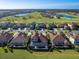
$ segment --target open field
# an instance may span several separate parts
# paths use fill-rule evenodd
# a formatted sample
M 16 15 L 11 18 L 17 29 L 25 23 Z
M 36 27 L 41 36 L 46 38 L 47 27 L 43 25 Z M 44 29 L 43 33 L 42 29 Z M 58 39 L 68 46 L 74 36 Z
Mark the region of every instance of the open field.
M 59 19 L 50 19 L 45 18 L 41 19 L 32 19 L 26 20 L 22 20 L 18 19 L 20 20 L 11 21 L 3 20 L 5 21 L 1 20 L 3 21 L 0 20 L 2 22 L 9 22 L 22 23 L 30 23 L 34 22 L 39 23 L 60 23 L 58 24 L 65 23 L 73 23 L 71 22 L 79 23 L 79 18 L 75 19 L 63 19 L 65 18 Z
M 50 23 L 60 23 L 58 24 L 62 23 L 66 23 L 64 22 L 70 23 L 74 22 L 79 23 L 79 16 L 71 15 L 72 16 L 75 18 L 69 18 L 71 19 L 65 18 L 63 17 L 59 19 L 57 18 L 50 18 L 44 17 L 38 12 L 34 12 L 29 15 L 22 16 L 16 17 L 12 16 L 4 17 L 0 19 L 0 22 L 8 22 L 21 23 L 30 23 L 34 22 L 39 23 L 47 23 L 45 24 Z
M 66 51 L 62 50 L 61 51 L 63 52 L 59 52 L 55 50 L 54 52 L 35 52 L 31 53 L 26 50 L 18 49 L 14 49 L 12 54 L 9 50 L 8 53 L 5 53 L 3 49 L 1 47 L 0 50 L 0 59 L 41 59 L 39 58 L 44 59 L 79 59 L 79 53 L 73 50 L 64 50 Z

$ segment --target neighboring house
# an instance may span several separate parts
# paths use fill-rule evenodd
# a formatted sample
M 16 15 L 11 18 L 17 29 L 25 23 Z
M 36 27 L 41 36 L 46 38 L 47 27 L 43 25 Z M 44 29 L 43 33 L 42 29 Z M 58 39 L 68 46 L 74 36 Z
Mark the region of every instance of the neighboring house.
M 3 23 L 0 23 L 0 28 L 1 28 Z
M 0 46 L 4 46 L 8 45 L 13 38 L 13 34 L 9 34 L 8 32 L 2 32 L 0 35 Z
M 30 29 L 33 30 L 36 28 L 36 23 L 34 22 L 30 24 Z
M 8 29 L 8 23 L 2 23 L 1 26 L 2 29 Z
M 72 26 L 72 30 L 79 30 L 79 25 L 77 23 L 73 23 L 71 24 Z
M 58 27 L 54 24 L 49 24 L 48 29 L 51 30 L 55 30 L 53 29 Z
M 69 43 L 67 39 L 60 34 L 56 34 L 58 35 L 55 35 L 51 42 L 52 44 L 53 49 L 54 47 L 57 48 L 69 48 L 70 43 Z
M 36 26 L 37 31 L 38 30 L 45 29 L 47 28 L 45 24 L 43 23 L 38 23 Z
M 44 12 L 40 14 L 43 16 L 49 18 L 55 18 L 53 17 L 57 14 L 56 13 L 52 11 L 51 12 L 47 11 L 49 12 Z
M 74 44 L 78 46 L 79 46 L 79 33 L 75 38 Z
M 76 51 L 79 52 L 79 34 L 77 34 L 74 38 L 74 46 Z
M 47 37 L 43 36 L 40 32 L 40 34 L 36 32 L 37 33 L 33 33 L 35 34 L 31 37 L 30 44 L 30 48 L 36 50 L 48 50 L 48 41 Z
M 7 22 L 5 23 L 1 23 L 0 26 L 2 29 L 6 29 L 11 28 L 14 26 L 14 23 L 11 23 Z
M 19 27 L 19 28 L 23 29 L 27 27 L 26 24 L 21 23 Z
M 63 28 L 68 27 L 68 24 L 66 23 L 62 23 L 64 24 L 60 24 L 59 23 L 58 28 Z
M 14 37 L 11 42 L 10 41 L 9 47 L 21 48 L 25 48 L 27 45 L 28 40 L 29 40 L 26 34 L 24 33 L 19 33 L 15 35 L 14 36 Z
M 13 26 L 13 29 L 18 29 L 20 25 L 15 23 Z

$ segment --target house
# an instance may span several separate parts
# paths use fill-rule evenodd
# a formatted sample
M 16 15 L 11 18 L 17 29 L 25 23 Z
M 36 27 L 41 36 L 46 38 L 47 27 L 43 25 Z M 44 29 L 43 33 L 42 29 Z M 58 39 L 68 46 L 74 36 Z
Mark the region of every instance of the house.
M 36 28 L 36 23 L 34 22 L 30 24 L 30 29 L 33 30 Z
M 79 30 L 79 25 L 77 23 L 73 23 L 71 24 L 72 26 L 72 30 Z
M 0 23 L 0 28 L 1 28 L 3 23 Z
M 12 40 L 9 45 L 9 47 L 14 48 L 25 48 L 27 45 L 28 40 L 29 40 L 26 34 L 21 32 L 19 34 L 18 32 L 14 34 L 14 38 Z
M 30 24 L 26 24 L 26 27 L 25 28 L 29 29 L 30 28 Z
M 18 29 L 20 25 L 15 23 L 14 22 L 13 29 Z
M 37 31 L 38 30 L 45 29 L 47 28 L 45 24 L 43 23 L 38 23 L 36 26 Z
M 12 28 L 14 25 L 14 23 L 11 23 L 10 22 L 6 23 L 8 25 L 5 25 L 9 28 Z
M 73 31 L 75 32 L 68 32 L 69 36 L 68 34 L 69 38 L 69 40 L 73 45 L 74 48 L 75 46 L 75 50 L 78 51 L 79 51 L 79 32 L 77 31 L 78 32 Z
M 29 44 L 31 49 L 36 50 L 48 50 L 48 41 L 47 37 L 43 36 L 42 33 L 35 32 L 35 34 L 34 32 L 32 38 L 31 36 L 30 44 Z
M 49 24 L 48 29 L 50 30 L 54 30 L 52 29 L 56 28 L 58 27 L 54 24 Z
M 14 26 L 14 23 L 7 22 L 5 23 L 1 23 L 0 26 L 2 29 L 6 29 L 11 28 Z
M 59 34 L 55 34 L 51 37 L 55 37 L 51 40 L 52 46 L 54 48 L 69 48 L 70 44 L 69 42 L 63 35 Z
M 56 13 L 52 11 L 51 12 L 47 11 L 49 12 L 44 12 L 40 14 L 43 16 L 49 18 L 55 18 L 53 17 L 57 14 Z
M 75 45 L 79 46 L 79 34 L 77 35 L 76 35 L 74 43 Z
M 2 23 L 1 26 L 2 29 L 8 29 L 8 23 Z
M 4 46 L 8 45 L 13 38 L 13 34 L 11 34 L 7 32 L 2 32 L 0 35 L 0 46 Z
M 60 24 L 59 23 L 58 28 L 63 28 L 68 27 L 68 24 L 66 23 L 62 23 L 64 24 Z
M 77 34 L 74 39 L 74 46 L 76 51 L 79 52 L 79 34 Z
M 19 27 L 19 28 L 23 29 L 26 28 L 26 24 L 21 23 Z
M 71 30 L 71 25 L 67 23 L 62 23 L 64 24 L 60 24 L 59 23 L 58 28 L 61 28 L 65 30 Z

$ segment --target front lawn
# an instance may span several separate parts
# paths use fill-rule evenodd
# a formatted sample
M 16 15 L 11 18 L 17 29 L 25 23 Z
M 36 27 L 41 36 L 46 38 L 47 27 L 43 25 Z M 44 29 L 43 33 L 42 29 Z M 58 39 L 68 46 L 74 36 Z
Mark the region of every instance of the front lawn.
M 56 51 L 56 50 L 53 52 L 34 52 L 30 53 L 29 51 L 22 49 L 14 49 L 12 54 L 8 49 L 8 52 L 6 54 L 5 52 L 1 47 L 0 49 L 0 59 L 41 59 L 39 58 L 44 59 L 79 59 L 79 53 L 74 50 L 67 50 L 63 51 L 65 50 Z

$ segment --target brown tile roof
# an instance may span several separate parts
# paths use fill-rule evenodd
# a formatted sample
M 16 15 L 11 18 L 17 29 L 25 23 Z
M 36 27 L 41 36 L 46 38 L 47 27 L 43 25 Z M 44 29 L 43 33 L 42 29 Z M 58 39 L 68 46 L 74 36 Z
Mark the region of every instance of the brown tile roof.
M 38 38 L 43 42 L 47 42 L 48 39 L 47 36 L 42 35 L 42 33 L 38 34 L 40 33 L 37 32 L 33 33 L 33 34 L 31 38 L 37 38 L 38 40 Z
M 15 37 L 14 38 L 11 42 L 24 42 L 28 41 L 28 38 L 26 34 L 24 33 L 20 33 Z
M 66 40 L 66 38 L 65 38 L 61 35 L 58 34 L 54 39 L 55 40 L 60 40 L 58 39 L 62 40 Z
M 69 41 L 64 37 L 60 34 L 58 34 L 52 41 L 56 43 L 57 42 L 58 43 L 59 42 L 63 42 L 65 46 L 66 45 L 70 45 Z

